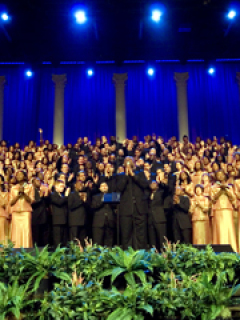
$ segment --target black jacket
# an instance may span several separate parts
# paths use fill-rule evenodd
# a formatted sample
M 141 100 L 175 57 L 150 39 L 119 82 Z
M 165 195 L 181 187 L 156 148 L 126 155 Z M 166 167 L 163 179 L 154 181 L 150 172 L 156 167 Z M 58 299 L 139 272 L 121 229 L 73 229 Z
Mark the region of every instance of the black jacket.
M 189 198 L 186 196 L 180 196 L 180 203 L 178 204 L 173 204 L 173 200 L 171 198 L 171 204 L 173 211 L 173 219 L 177 220 L 179 225 L 181 229 L 187 229 L 192 228 L 191 218 L 189 214 L 190 202 Z
M 86 222 L 86 208 L 87 204 L 83 201 L 82 201 L 78 192 L 77 191 L 73 191 L 75 192 L 70 193 L 68 197 L 68 225 L 71 226 L 84 226 Z
M 100 228 L 104 226 L 106 217 L 107 216 L 109 222 L 109 226 L 112 227 L 114 227 L 114 218 L 113 211 L 110 205 L 103 202 L 103 193 L 101 193 L 94 196 L 93 195 L 92 202 L 92 208 L 94 209 L 93 218 L 92 227 L 98 227 Z
M 35 201 L 32 205 L 32 210 L 33 208 L 32 215 L 32 225 L 41 225 L 47 223 L 47 197 L 40 197 L 40 195 L 39 190 L 35 188 Z
M 117 192 L 121 192 L 121 199 L 119 207 L 119 211 L 120 215 L 125 216 L 131 216 L 133 213 L 133 206 L 135 202 L 139 213 L 142 214 L 147 214 L 148 210 L 148 201 L 146 196 L 144 190 L 148 188 L 150 183 L 146 178 L 143 172 L 142 172 L 137 175 L 133 176 L 134 177 L 123 175 L 119 175 L 117 178 Z
M 68 197 L 62 196 L 58 193 L 56 191 L 50 194 L 50 201 L 52 208 L 52 224 L 55 225 L 60 225 L 67 224 L 67 216 L 68 210 L 67 206 L 68 202 Z
M 164 210 L 164 206 L 165 192 L 164 188 L 160 188 L 154 193 L 153 198 L 152 200 L 150 194 L 149 205 L 149 222 L 160 223 L 164 223 L 167 221 L 166 218 L 166 214 Z

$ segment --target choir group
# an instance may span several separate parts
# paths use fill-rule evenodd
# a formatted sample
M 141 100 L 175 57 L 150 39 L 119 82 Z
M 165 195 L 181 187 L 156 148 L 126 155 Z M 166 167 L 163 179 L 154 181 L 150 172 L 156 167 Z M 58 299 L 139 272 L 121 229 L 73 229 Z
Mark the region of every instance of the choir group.
M 104 136 L 97 139 L 93 146 L 87 137 L 78 139 L 75 145 L 60 146 L 41 139 L 39 145 L 32 141 L 22 149 L 18 143 L 8 146 L 5 140 L 0 142 L 0 242 L 5 243 L 10 239 L 16 247 L 32 247 L 35 242 L 38 246 L 51 245 L 66 245 L 69 240 L 79 239 L 83 244 L 86 237 L 93 239 L 93 243 L 109 246 L 117 244 L 126 249 L 130 246 L 136 249 L 146 248 L 154 246 L 160 251 L 165 237 L 174 241 L 197 244 L 230 244 L 236 253 L 240 248 L 240 217 L 239 213 L 240 195 L 240 148 L 223 137 L 203 140 L 199 137 L 191 144 L 185 135 L 180 143 L 174 136 L 168 141 L 154 134 L 146 136 L 142 142 L 135 136 L 130 140 L 126 139 L 120 144 L 113 135 L 109 140 Z M 115 193 L 120 194 L 120 202 L 108 201 L 106 195 Z

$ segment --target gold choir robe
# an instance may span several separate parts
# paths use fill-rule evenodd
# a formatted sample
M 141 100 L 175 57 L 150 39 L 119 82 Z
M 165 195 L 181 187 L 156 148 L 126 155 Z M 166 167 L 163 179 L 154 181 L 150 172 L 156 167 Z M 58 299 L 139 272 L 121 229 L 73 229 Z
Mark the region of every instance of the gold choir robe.
M 22 196 L 11 208 L 12 217 L 11 230 L 11 240 L 14 244 L 16 248 L 25 247 L 23 248 L 28 248 L 32 247 L 32 239 L 31 220 L 32 208 L 31 203 L 27 202 Z M 24 191 L 30 198 L 32 203 L 34 199 L 34 187 L 30 184 L 24 184 Z M 18 184 L 12 187 L 10 194 L 10 200 L 9 198 L 10 203 L 18 194 L 20 185 Z
M 211 231 L 209 217 L 208 212 L 209 214 L 209 199 L 206 197 L 202 195 L 199 196 L 195 195 L 191 200 L 191 206 L 190 211 L 192 215 L 192 223 L 193 241 L 192 239 L 193 244 L 199 245 L 206 244 L 210 244 L 211 242 Z
M 8 238 L 8 213 L 7 209 L 8 199 L 8 192 L 0 192 L 0 243 L 3 244 L 7 244 Z
M 226 193 L 222 194 L 215 202 L 214 198 L 221 189 L 219 183 L 215 183 L 211 189 L 212 211 L 211 215 L 212 217 L 212 228 L 213 244 L 230 244 L 236 253 L 238 249 L 237 243 L 236 234 L 234 223 L 234 206 L 236 202 L 236 198 L 231 185 L 228 185 L 227 189 L 233 198 L 233 201 L 231 201 Z

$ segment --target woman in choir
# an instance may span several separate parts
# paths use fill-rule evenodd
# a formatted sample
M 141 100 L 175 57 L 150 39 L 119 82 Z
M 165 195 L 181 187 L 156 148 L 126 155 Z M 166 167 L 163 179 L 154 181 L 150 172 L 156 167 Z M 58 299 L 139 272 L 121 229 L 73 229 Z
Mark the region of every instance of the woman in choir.
M 204 156 L 202 161 L 203 163 L 203 170 L 207 172 L 209 172 L 209 170 L 211 167 L 210 158 L 209 158 L 206 156 Z
M 213 238 L 213 244 L 230 244 L 236 253 L 238 248 L 237 243 L 236 234 L 234 222 L 234 209 L 236 206 L 236 197 L 233 190 L 233 186 L 226 184 L 226 175 L 223 170 L 216 173 L 216 183 L 212 186 L 211 190 L 212 210 L 211 214 L 212 218 Z
M 183 194 L 189 197 L 190 200 L 193 197 L 194 193 L 193 182 L 192 184 L 191 179 L 188 173 L 182 170 L 179 176 L 179 181 L 178 183 L 179 185 L 182 189 L 183 190 Z
M 216 178 L 216 174 L 220 169 L 220 167 L 218 163 L 217 162 L 213 162 L 211 166 L 212 170 L 211 174 L 210 175 L 213 181 L 214 180 L 215 182 Z
M 4 185 L 4 178 L 1 174 L 0 177 L 0 243 L 3 244 L 7 244 L 8 236 L 8 214 L 7 210 L 8 198 L 8 192 L 5 192 Z
M 201 184 L 203 185 L 204 190 L 203 192 L 204 196 L 210 198 L 210 192 L 212 184 L 211 181 L 210 175 L 208 173 L 204 173 L 202 176 Z
M 202 185 L 198 184 L 195 187 L 195 191 L 194 195 L 191 200 L 191 206 L 190 211 L 192 215 L 192 224 L 193 240 L 193 244 L 198 245 L 210 244 L 211 242 L 211 231 L 209 217 L 209 202 L 208 198 L 204 196 L 204 188 Z
M 238 248 L 240 251 L 240 173 L 239 171 L 236 175 L 233 188 L 236 196 L 236 205 L 235 222 L 237 219 L 237 234 Z
M 197 160 L 195 163 L 194 167 L 194 171 L 192 175 L 191 174 L 191 178 L 193 183 L 194 188 L 197 184 L 201 184 L 202 177 L 204 173 L 203 170 L 202 164 L 200 160 Z
M 18 171 L 16 175 L 17 180 L 17 184 L 11 188 L 10 195 L 10 202 L 12 217 L 11 236 L 11 240 L 14 244 L 16 248 L 25 247 L 23 248 L 28 248 L 32 247 L 32 241 L 31 218 L 32 208 L 31 204 L 33 203 L 34 199 L 34 189 L 32 185 L 26 183 L 26 173 L 23 171 Z

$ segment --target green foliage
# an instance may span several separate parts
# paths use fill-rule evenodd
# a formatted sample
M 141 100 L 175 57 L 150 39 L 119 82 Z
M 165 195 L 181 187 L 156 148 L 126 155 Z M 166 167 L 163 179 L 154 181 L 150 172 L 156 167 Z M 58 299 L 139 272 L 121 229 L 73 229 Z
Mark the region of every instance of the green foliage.
M 29 289 L 30 280 L 26 285 L 20 285 L 19 287 L 19 284 L 17 280 L 15 280 L 12 285 L 7 285 L 3 283 L 0 283 L 0 320 L 3 320 L 7 318 L 5 317 L 10 317 L 12 316 L 16 318 L 14 319 L 20 319 L 21 315 L 21 312 L 27 307 L 34 304 L 36 301 L 31 299 L 31 291 L 27 290 Z
M 151 257 L 150 253 L 146 252 L 145 250 L 135 251 L 131 248 L 127 251 L 123 251 L 121 248 L 117 247 L 112 250 L 113 251 L 108 253 L 108 269 L 104 270 L 99 276 L 99 279 L 111 275 L 112 284 L 119 275 L 123 274 L 128 284 L 135 287 L 135 278 L 137 277 L 142 283 L 146 283 L 146 273 L 153 270 L 151 263 Z
M 214 320 L 218 317 L 227 318 L 231 314 L 229 308 L 240 303 L 237 297 L 232 298 L 240 288 L 240 257 L 236 254 L 227 253 L 215 254 L 209 245 L 205 251 L 200 251 L 189 245 L 172 244 L 167 243 L 161 255 L 154 250 L 147 251 L 143 250 L 135 251 L 131 248 L 125 251 L 118 247 L 110 249 L 97 246 L 87 246 L 84 250 L 72 241 L 67 248 L 58 248 L 52 253 L 47 246 L 40 251 L 36 246 L 30 253 L 22 249 L 14 255 L 12 243 L 0 248 L 0 320 L 9 317 L 20 319 L 20 315 L 24 312 L 26 320 L 116 320 L 132 320 L 151 319 L 155 317 L 161 317 L 165 319 L 208 320 Z M 35 293 L 41 283 L 42 279 L 50 279 L 54 284 L 54 289 L 39 296 L 38 305 L 34 299 Z M 107 288 L 104 284 L 109 277 L 111 282 Z M 73 272 L 77 280 L 73 282 Z M 125 284 L 119 286 L 121 282 Z

